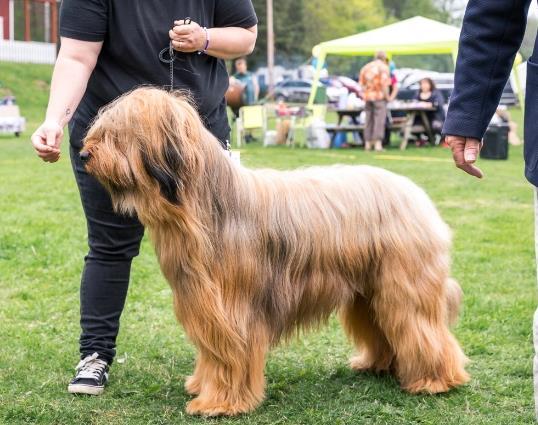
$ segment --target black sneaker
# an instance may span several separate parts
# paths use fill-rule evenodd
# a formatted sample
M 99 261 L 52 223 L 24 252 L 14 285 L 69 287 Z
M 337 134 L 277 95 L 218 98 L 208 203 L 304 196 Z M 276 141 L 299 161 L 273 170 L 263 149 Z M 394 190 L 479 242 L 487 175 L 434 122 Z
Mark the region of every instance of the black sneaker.
M 99 395 L 103 393 L 104 387 L 108 380 L 108 373 L 109 367 L 106 361 L 98 358 L 98 353 L 93 353 L 92 355 L 87 357 L 80 361 L 76 368 L 76 375 L 72 381 L 68 384 L 68 392 L 74 394 L 80 394 Z

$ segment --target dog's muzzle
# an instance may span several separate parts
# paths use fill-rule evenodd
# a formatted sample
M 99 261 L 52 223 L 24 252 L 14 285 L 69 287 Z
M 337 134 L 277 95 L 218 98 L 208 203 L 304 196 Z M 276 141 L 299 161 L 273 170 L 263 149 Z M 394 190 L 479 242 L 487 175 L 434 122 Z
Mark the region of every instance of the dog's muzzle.
M 80 158 L 82 162 L 87 162 L 90 158 L 90 153 L 87 151 L 81 151 L 79 154 L 79 158 Z

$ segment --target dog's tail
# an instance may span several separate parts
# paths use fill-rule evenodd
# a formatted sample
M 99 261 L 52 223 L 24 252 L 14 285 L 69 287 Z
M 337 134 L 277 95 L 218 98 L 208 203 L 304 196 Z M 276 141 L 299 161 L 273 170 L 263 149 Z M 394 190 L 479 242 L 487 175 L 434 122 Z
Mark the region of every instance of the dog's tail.
M 447 309 L 447 318 L 450 325 L 454 324 L 457 320 L 459 315 L 461 302 L 463 297 L 463 292 L 460 286 L 456 280 L 449 277 L 446 281 L 445 293 Z

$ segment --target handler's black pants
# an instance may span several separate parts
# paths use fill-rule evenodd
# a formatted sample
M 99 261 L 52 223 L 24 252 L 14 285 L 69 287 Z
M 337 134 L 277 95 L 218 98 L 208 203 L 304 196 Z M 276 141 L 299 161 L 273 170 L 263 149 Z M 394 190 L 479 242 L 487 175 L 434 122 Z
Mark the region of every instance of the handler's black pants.
M 70 156 L 82 203 L 87 222 L 89 251 L 86 257 L 82 274 L 80 295 L 81 323 L 80 349 L 81 359 L 96 352 L 111 364 L 115 354 L 116 338 L 118 334 L 121 314 L 123 310 L 129 283 L 131 263 L 133 258 L 137 256 L 144 231 L 143 226 L 137 218 L 116 214 L 113 209 L 109 194 L 95 178 L 87 173 L 79 156 L 82 138 L 80 128 L 76 126 L 71 136 Z M 220 142 L 224 149 L 228 142 Z
M 79 157 L 79 147 L 70 146 L 71 160 L 87 222 L 89 251 L 85 259 L 82 275 L 80 295 L 81 325 L 80 347 L 81 359 L 96 352 L 111 364 L 115 354 L 115 344 L 119 329 L 120 319 L 127 293 L 132 259 L 138 255 L 140 245 L 144 232 L 144 228 L 137 218 L 116 214 L 113 210 L 110 196 L 99 182 L 92 176 L 87 173 Z

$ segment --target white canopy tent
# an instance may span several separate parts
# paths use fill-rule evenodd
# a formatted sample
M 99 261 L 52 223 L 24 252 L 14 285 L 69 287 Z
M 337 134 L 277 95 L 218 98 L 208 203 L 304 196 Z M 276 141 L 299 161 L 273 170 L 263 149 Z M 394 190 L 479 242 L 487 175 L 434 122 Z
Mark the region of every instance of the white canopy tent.
M 396 55 L 451 54 L 455 63 L 457 55 L 460 33 L 460 29 L 440 22 L 419 16 L 362 33 L 321 43 L 313 47 L 313 55 L 317 60 L 317 65 L 314 77 L 313 87 L 309 101 L 309 106 L 313 105 L 318 85 L 320 74 L 328 55 L 349 56 L 372 56 L 379 51 L 385 51 L 389 57 Z M 514 73 L 517 89 L 523 107 L 523 94 L 520 88 L 518 74 Z M 516 63 L 521 61 L 519 54 Z

